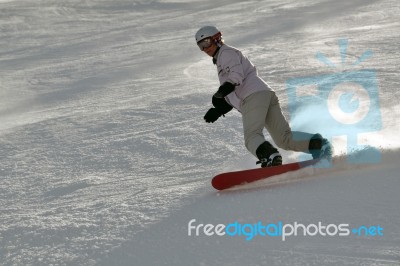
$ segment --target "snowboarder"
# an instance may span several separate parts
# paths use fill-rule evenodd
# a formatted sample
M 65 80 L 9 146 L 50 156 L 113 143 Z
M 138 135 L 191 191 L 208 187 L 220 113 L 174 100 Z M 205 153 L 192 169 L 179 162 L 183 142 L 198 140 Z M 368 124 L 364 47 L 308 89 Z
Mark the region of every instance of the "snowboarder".
M 270 142 L 266 141 L 263 132 L 263 128 L 266 128 L 276 145 L 281 149 L 310 153 L 314 159 L 324 157 L 331 158 L 332 154 L 331 146 L 327 139 L 323 138 L 320 134 L 312 134 L 296 131 L 292 131 L 286 119 L 282 113 L 278 99 L 275 93 L 263 79 L 259 77 L 256 68 L 248 58 L 242 54 L 239 50 L 224 43 L 221 32 L 214 26 L 206 26 L 199 29 L 195 35 L 196 42 L 199 48 L 211 57 L 213 62 L 217 68 L 219 80 L 221 84 L 217 91 L 212 97 L 212 103 L 214 107 L 210 108 L 205 115 L 204 118 L 207 123 L 214 123 L 217 119 L 230 111 L 234 108 L 238 110 L 242 115 L 245 145 L 250 152 L 259 159 L 258 163 L 263 167 L 282 165 L 282 156 L 278 151 Z

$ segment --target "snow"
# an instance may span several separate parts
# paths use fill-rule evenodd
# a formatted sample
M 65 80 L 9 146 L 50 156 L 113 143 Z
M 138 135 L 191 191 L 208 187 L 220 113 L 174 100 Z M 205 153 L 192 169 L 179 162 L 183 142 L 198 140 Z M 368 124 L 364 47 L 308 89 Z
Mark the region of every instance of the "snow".
M 30 1 L 2 0 L 0 7 L 0 265 L 400 265 L 400 234 L 399 180 L 400 141 L 399 74 L 400 52 L 399 21 L 400 3 L 396 0 L 339 0 L 270 1 L 108 0 Z M 285 86 L 289 79 L 347 71 L 373 70 L 376 74 L 381 117 L 369 122 L 382 125 L 378 130 L 358 134 L 357 143 L 378 148 L 381 155 L 380 163 L 353 165 L 346 160 L 347 146 L 351 141 L 344 136 L 334 136 L 335 162 L 332 168 L 305 169 L 222 192 L 214 191 L 209 182 L 216 173 L 255 167 L 255 159 L 244 149 L 240 114 L 233 111 L 213 124 L 206 124 L 202 118 L 218 85 L 215 69 L 209 58 L 196 47 L 193 36 L 196 30 L 207 23 L 221 27 L 226 42 L 243 50 L 256 65 L 260 73 L 278 93 L 285 115 L 296 125 L 307 131 L 329 134 L 329 126 L 311 119 L 309 113 L 291 114 L 288 109 L 289 100 Z M 293 236 L 284 241 L 278 238 L 257 236 L 248 241 L 243 237 L 188 235 L 188 224 L 194 218 L 195 224 L 264 223 L 342 224 L 384 227 L 384 236 Z M 338 67 L 334 70 L 316 58 L 318 51 Z M 286 162 L 297 160 L 299 154 L 281 151 Z M 339 46 L 340 40 L 347 40 L 346 58 L 344 62 Z M 357 65 L 353 65 L 367 50 L 373 54 Z

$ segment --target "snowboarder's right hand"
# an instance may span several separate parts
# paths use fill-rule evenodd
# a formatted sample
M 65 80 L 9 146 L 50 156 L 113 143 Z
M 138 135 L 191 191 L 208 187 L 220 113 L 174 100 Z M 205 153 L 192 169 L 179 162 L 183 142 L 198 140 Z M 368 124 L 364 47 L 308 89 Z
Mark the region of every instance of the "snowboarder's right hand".
M 218 120 L 218 118 L 222 115 L 220 111 L 216 108 L 210 108 L 205 115 L 204 118 L 207 123 L 213 123 Z

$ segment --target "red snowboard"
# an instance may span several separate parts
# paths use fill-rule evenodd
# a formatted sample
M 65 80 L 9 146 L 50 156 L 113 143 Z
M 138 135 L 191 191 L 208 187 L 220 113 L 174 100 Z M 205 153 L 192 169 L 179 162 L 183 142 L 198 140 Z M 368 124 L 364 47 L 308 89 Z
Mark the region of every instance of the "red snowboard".
M 234 186 L 252 182 L 288 172 L 297 170 L 317 163 L 320 159 L 314 159 L 305 161 L 286 164 L 278 166 L 245 170 L 240 171 L 223 173 L 215 176 L 212 180 L 212 186 L 218 190 L 222 190 L 230 188 Z

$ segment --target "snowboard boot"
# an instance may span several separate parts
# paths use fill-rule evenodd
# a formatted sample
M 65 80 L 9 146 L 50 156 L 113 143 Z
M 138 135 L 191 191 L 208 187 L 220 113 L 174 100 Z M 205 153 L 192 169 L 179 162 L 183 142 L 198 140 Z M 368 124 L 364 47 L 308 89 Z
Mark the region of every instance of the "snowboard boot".
M 269 142 L 266 141 L 260 145 L 257 149 L 256 151 L 256 155 L 259 160 L 256 164 L 261 164 L 261 167 L 268 167 L 282 165 L 282 157 L 276 148 L 272 146 Z
M 321 136 L 320 134 L 314 134 L 310 140 L 309 145 L 309 152 L 312 155 L 313 159 L 324 158 L 325 158 L 331 161 L 333 152 L 332 149 L 333 149 L 329 141 Z

